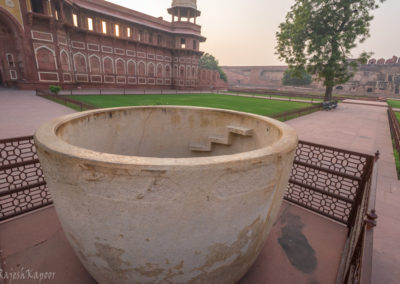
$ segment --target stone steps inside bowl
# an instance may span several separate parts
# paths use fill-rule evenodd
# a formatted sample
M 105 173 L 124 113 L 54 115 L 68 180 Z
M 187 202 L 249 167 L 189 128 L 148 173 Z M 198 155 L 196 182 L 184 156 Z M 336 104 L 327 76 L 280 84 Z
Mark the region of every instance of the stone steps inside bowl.
M 208 142 L 206 145 L 197 143 L 191 143 L 190 146 L 190 150 L 194 152 L 211 152 L 213 149 L 213 144 L 217 144 L 221 145 L 230 146 L 232 145 L 232 138 L 231 140 L 232 135 L 239 135 L 243 136 L 250 137 L 253 135 L 253 129 L 240 126 L 228 126 L 227 129 L 227 134 L 224 136 L 212 135 L 208 137 Z

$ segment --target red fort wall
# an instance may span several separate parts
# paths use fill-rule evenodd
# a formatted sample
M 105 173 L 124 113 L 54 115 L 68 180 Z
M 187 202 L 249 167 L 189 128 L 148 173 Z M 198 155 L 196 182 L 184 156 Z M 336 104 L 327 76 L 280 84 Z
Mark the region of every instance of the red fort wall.
M 169 22 L 134 11 L 103 1 L 78 0 L 74 1 L 52 0 L 13 0 L 14 6 L 18 5 L 21 17 L 19 21 L 7 8 L 6 4 L 0 3 L 0 69 L 0 84 L 22 88 L 46 88 L 50 85 L 60 85 L 64 88 L 119 88 L 192 89 L 225 87 L 217 72 L 199 69 L 198 62 L 202 53 L 199 49 L 200 43 L 206 40 L 201 35 L 201 27 L 191 22 Z

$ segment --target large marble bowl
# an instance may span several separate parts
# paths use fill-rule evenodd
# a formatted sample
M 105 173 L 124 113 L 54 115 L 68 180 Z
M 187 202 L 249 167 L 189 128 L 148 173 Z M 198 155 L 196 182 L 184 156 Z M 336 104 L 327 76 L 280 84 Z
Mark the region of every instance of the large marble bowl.
M 256 259 L 278 212 L 287 183 L 297 142 L 297 136 L 294 130 L 281 122 L 265 117 L 232 111 L 191 107 L 157 106 L 103 109 L 68 115 L 54 120 L 42 126 L 34 135 L 39 156 L 58 216 L 68 239 L 84 266 L 99 283 L 214 283 L 219 284 L 236 282 L 244 275 Z

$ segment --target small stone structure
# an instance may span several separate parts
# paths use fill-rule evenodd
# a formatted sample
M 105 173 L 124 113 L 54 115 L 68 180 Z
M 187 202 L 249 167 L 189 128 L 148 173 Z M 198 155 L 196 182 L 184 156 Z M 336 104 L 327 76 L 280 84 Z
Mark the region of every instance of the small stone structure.
M 59 218 L 68 239 L 83 264 L 99 283 L 236 283 L 255 261 L 265 241 L 279 210 L 290 172 L 297 143 L 297 135 L 291 127 L 270 118 L 232 111 L 202 108 L 157 106 L 120 108 L 92 111 L 65 116 L 54 120 L 42 126 L 36 133 L 35 137 L 38 153 Z

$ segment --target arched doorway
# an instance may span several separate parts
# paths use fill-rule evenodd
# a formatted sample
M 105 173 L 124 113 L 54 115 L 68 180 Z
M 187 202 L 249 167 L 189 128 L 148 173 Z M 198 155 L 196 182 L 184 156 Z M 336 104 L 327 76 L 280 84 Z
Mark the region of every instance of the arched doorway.
M 19 25 L 9 13 L 0 7 L 0 86 L 12 86 L 17 84 L 18 80 L 22 79 L 21 67 L 23 62 L 23 58 L 21 53 L 22 43 L 22 31 Z

